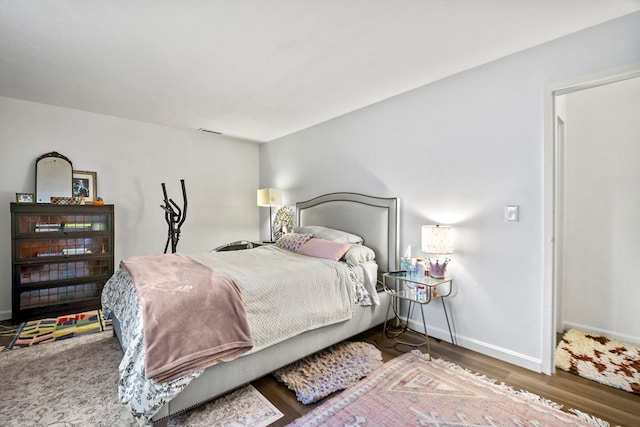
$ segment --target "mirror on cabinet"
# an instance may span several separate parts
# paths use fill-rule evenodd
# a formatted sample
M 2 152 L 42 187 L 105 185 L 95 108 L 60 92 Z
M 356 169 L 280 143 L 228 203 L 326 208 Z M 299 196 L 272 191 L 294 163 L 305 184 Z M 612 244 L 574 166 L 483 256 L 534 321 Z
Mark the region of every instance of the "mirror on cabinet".
M 71 161 L 66 157 L 56 152 L 50 152 L 37 158 L 36 163 L 36 203 L 50 203 L 51 197 L 72 197 L 72 180 L 73 170 Z

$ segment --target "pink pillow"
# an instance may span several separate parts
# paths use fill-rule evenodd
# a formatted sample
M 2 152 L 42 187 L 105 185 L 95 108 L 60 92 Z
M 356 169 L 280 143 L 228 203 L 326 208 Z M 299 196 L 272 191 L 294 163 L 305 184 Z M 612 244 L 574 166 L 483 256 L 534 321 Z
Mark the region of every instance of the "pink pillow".
M 349 243 L 342 243 L 316 238 L 312 238 L 303 245 L 298 251 L 299 254 L 320 258 L 330 259 L 337 261 L 344 255 L 351 246 Z
M 293 252 L 297 252 L 307 241 L 313 237 L 313 234 L 286 233 L 276 241 L 275 245 L 281 248 L 286 249 Z

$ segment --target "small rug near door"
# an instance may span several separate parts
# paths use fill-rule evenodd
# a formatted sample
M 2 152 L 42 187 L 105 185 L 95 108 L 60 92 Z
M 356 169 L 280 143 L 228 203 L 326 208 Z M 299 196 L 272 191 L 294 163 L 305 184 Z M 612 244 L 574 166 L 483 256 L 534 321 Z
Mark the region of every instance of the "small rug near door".
M 122 358 L 122 350 L 116 337 L 107 331 L 29 348 L 17 348 L 11 351 L 0 352 L 0 371 L 2 375 L 2 397 L 0 401 L 0 426 L 5 427 L 42 426 L 102 426 L 139 427 L 138 423 L 125 404 L 118 400 L 119 364 Z M 229 395 L 169 419 L 169 426 L 213 426 L 242 427 L 265 426 L 282 417 L 282 413 L 251 385 Z
M 312 403 L 325 397 L 332 393 L 346 388 L 382 365 L 382 356 L 380 351 L 371 344 L 363 342 L 342 342 L 304 358 L 274 372 L 276 379 L 284 384 L 291 390 L 295 391 L 298 400 L 304 404 Z
M 640 395 L 640 345 L 633 344 L 571 329 L 565 333 L 556 350 L 556 367 L 594 381 Z
M 111 326 L 110 320 L 105 318 L 102 310 L 95 310 L 86 312 L 66 315 L 55 318 L 50 318 L 31 321 L 20 324 L 15 333 L 4 349 L 9 349 L 21 347 L 26 347 L 48 342 L 52 342 L 98 332 L 102 332 Z
M 323 403 L 294 422 L 289 426 L 370 426 L 526 426 L 585 426 L 589 425 L 608 426 L 607 422 L 577 411 L 570 413 L 560 411 L 560 406 L 528 392 L 518 392 L 513 389 L 472 373 L 454 364 L 440 359 L 431 360 L 415 349 L 386 363 L 358 383 Z

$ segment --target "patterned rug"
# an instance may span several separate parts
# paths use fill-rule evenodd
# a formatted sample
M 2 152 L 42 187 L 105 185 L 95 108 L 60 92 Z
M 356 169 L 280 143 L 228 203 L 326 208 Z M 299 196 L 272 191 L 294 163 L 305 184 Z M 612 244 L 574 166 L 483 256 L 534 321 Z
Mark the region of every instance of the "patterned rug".
M 4 427 L 41 426 L 104 426 L 133 427 L 139 425 L 125 405 L 119 402 L 117 395 L 117 386 L 119 379 L 118 366 L 122 357 L 122 351 L 117 340 L 110 330 L 36 347 L 22 348 L 0 353 L 0 370 L 3 374 L 0 404 L 0 425 Z M 253 387 L 248 386 L 222 398 L 170 419 L 168 425 L 173 426 L 267 426 L 284 415 Z
M 608 338 L 594 334 L 590 334 L 570 328 L 563 337 L 556 350 L 556 367 L 594 381 L 640 395 L 640 346 L 638 345 Z
M 253 386 L 249 385 L 203 406 L 197 407 L 188 412 L 169 418 L 168 427 L 189 426 L 194 426 L 261 427 L 266 427 L 282 417 L 282 413 L 277 409 L 260 393 Z
M 577 411 L 570 413 L 561 411 L 558 405 L 527 392 L 519 392 L 488 379 L 474 374 L 454 364 L 441 360 L 429 360 L 428 356 L 416 350 L 398 357 L 386 363 L 357 384 L 325 402 L 294 422 L 289 426 L 352 426 L 359 425 L 382 426 L 521 426 L 582 426 L 591 425 L 608 426 L 606 422 Z
M 364 342 L 342 342 L 291 364 L 274 372 L 276 379 L 284 384 L 291 390 L 295 391 L 298 401 L 307 404 L 315 402 L 339 390 L 343 390 L 382 365 L 382 354 L 375 346 Z
M 95 310 L 86 312 L 26 322 L 19 325 L 14 335 L 9 341 L 4 349 L 11 349 L 17 347 L 26 347 L 48 342 L 51 342 L 104 331 L 111 326 L 111 321 L 105 318 L 102 310 Z

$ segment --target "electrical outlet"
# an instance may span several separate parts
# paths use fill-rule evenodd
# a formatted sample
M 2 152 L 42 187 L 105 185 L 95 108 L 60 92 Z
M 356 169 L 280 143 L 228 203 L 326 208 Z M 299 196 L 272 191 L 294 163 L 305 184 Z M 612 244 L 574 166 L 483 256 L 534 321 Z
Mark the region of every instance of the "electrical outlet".
M 512 205 L 510 206 L 506 206 L 505 209 L 505 221 L 508 222 L 518 222 L 519 220 L 519 206 Z

